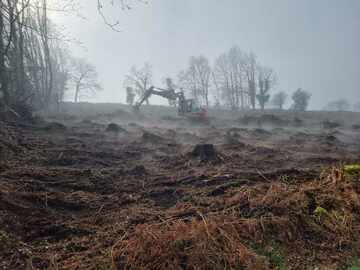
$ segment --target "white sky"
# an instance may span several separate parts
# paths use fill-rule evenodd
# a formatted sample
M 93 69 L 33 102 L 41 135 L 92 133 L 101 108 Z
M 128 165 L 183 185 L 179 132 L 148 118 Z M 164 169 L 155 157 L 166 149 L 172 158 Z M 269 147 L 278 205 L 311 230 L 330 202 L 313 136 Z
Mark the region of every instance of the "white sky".
M 300 87 L 313 93 L 311 108 L 322 108 L 328 101 L 345 96 L 351 102 L 360 101 L 360 88 L 358 80 L 360 76 L 360 14 L 360 1 L 354 0 L 238 0 L 150 0 L 148 5 L 135 5 L 132 10 L 126 11 L 110 6 L 106 15 L 120 22 L 121 34 L 110 30 L 103 22 L 96 9 L 97 1 L 78 0 L 83 7 L 79 12 L 88 19 L 84 20 L 72 15 L 64 16 L 57 14 L 53 17 L 57 23 L 65 25 L 67 34 L 81 41 L 86 49 L 74 44 L 70 45 L 74 56 L 86 56 L 97 68 L 104 90 L 89 101 L 103 102 L 125 102 L 125 93 L 123 86 L 123 78 L 132 65 L 142 65 L 146 60 L 153 65 L 155 84 L 159 85 L 166 76 L 176 76 L 179 70 L 185 68 L 190 56 L 204 54 L 212 61 L 221 53 L 236 44 L 246 51 L 253 51 L 261 62 L 275 69 L 280 80 L 276 90 L 283 90 L 290 94 Z

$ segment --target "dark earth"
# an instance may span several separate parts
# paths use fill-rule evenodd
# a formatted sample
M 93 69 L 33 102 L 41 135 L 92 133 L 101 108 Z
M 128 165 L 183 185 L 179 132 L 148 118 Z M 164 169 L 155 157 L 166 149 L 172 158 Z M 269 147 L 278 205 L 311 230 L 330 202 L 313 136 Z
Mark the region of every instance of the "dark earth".
M 124 110 L 90 115 L 71 113 L 49 116 L 29 122 L 0 121 L 0 269 L 350 269 L 360 257 L 360 219 L 360 180 L 344 177 L 341 166 L 360 163 L 360 114 L 330 114 L 313 112 L 298 114 L 277 112 L 253 113 L 224 113 L 220 116 L 211 116 L 209 124 L 192 122 L 162 113 L 138 116 Z M 211 250 L 217 254 L 224 252 L 224 260 L 210 267 L 195 260 L 194 250 L 202 250 L 202 257 L 212 258 L 206 251 L 217 244 L 194 247 L 194 240 L 205 241 L 197 232 L 206 225 L 208 239 L 212 236 L 229 248 Z M 243 251 L 240 261 L 221 265 L 230 256 L 240 242 Z M 171 234 L 176 247 L 165 245 L 167 240 L 161 238 Z M 161 255 L 162 262 L 149 261 Z M 172 248 L 178 248 L 182 251 L 169 254 Z M 163 250 L 157 256 L 153 248 Z M 161 265 L 167 259 L 174 264 Z M 226 234 L 226 241 L 217 238 Z

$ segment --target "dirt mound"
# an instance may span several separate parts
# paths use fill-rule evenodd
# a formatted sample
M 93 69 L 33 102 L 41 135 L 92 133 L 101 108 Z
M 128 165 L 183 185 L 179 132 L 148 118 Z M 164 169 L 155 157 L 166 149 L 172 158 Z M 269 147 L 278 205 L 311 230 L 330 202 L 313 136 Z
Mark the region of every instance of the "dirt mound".
M 322 127 L 326 129 L 332 129 L 340 127 L 341 125 L 340 123 L 328 120 L 326 120 L 322 122 Z
M 166 139 L 160 136 L 150 132 L 144 131 L 142 136 L 142 140 L 148 143 L 152 143 L 156 144 L 165 143 Z
M 126 172 L 127 174 L 139 176 L 148 174 L 147 173 L 147 172 L 146 168 L 142 165 L 137 165 L 139 166 L 136 166 L 130 170 Z
M 123 117 L 130 117 L 131 115 L 130 113 L 124 110 L 120 109 L 119 109 L 114 112 L 113 113 L 114 116 Z
M 338 146 L 342 144 L 343 144 L 338 138 L 336 133 L 326 133 L 318 136 L 318 138 L 317 138 L 320 143 L 331 146 L 334 145 L 334 146 Z
M 133 127 L 138 127 L 136 128 L 142 127 L 138 124 L 133 122 L 130 122 L 129 124 L 128 122 L 128 126 Z
M 281 118 L 275 115 L 269 114 L 263 114 L 265 115 L 261 115 L 259 119 L 260 124 L 276 126 L 284 126 L 288 125 L 288 121 Z
M 300 127 L 304 125 L 304 121 L 298 117 L 294 117 L 293 121 L 293 125 L 296 127 Z
M 111 119 L 116 119 L 127 120 L 132 119 L 135 117 L 132 114 L 127 111 L 120 109 L 117 110 L 113 112 L 108 114 L 104 114 L 103 117 Z
M 161 117 L 162 120 L 169 121 L 173 122 L 174 121 L 180 121 L 181 119 L 181 118 L 173 116 L 165 116 Z
M 180 142 L 180 143 L 189 144 L 195 144 L 199 142 L 200 140 L 200 139 L 195 133 L 189 132 L 177 132 L 176 136 L 176 140 Z
M 238 146 L 245 146 L 245 144 L 244 143 L 240 141 L 242 137 L 241 136 L 238 132 L 238 130 L 230 129 L 226 132 L 225 137 L 225 144 L 229 145 Z
M 97 126 L 101 126 L 101 124 L 97 122 L 93 121 L 93 119 L 91 118 L 84 118 L 86 119 L 82 119 L 79 123 L 78 121 L 78 126 L 90 127 Z
M 126 132 L 126 130 L 117 124 L 113 123 L 111 123 L 107 126 L 106 131 L 107 132 L 111 132 L 115 133 Z
M 260 116 L 250 116 L 246 115 L 239 119 L 239 122 L 242 124 L 247 125 L 260 126 L 264 125 L 273 126 L 285 126 L 289 124 L 289 122 L 275 115 L 271 114 L 264 114 Z
M 259 125 L 259 121 L 258 117 L 246 115 L 245 115 L 237 120 L 239 121 L 239 122 L 244 125 Z
M 253 130 L 251 130 L 251 134 L 254 134 L 252 135 L 260 137 L 263 136 L 271 136 L 272 134 L 271 132 L 261 128 L 257 128 Z
M 52 122 L 45 124 L 46 125 L 42 128 L 46 131 L 53 132 L 65 132 L 67 129 L 67 127 L 61 123 L 57 122 Z

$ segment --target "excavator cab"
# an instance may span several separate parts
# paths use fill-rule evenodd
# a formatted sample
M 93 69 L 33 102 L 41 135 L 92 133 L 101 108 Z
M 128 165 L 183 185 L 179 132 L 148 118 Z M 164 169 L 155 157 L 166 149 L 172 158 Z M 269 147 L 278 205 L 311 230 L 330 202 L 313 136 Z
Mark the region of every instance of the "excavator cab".
M 203 122 L 208 122 L 208 119 L 207 110 L 199 105 L 194 99 L 185 99 L 181 101 L 179 101 L 179 108 L 178 113 L 180 116 L 184 116 L 190 119 L 191 120 Z

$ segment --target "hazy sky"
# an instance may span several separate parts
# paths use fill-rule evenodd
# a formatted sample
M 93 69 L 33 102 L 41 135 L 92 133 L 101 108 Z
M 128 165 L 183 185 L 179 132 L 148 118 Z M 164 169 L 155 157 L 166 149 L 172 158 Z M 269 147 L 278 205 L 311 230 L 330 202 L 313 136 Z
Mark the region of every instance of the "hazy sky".
M 97 68 L 104 90 L 90 101 L 104 102 L 125 102 L 125 93 L 123 86 L 123 78 L 132 65 L 142 65 L 146 60 L 153 65 L 155 84 L 159 85 L 166 76 L 176 76 L 179 70 L 185 68 L 190 56 L 204 54 L 212 61 L 221 53 L 236 44 L 244 50 L 254 52 L 263 64 L 273 67 L 278 74 L 279 82 L 274 91 L 283 90 L 290 94 L 299 87 L 313 93 L 311 108 L 321 108 L 329 101 L 343 96 L 352 101 L 360 101 L 360 0 L 354 0 L 189 0 L 150 0 L 148 5 L 135 5 L 132 10 L 125 12 L 118 8 L 108 8 L 109 19 L 119 20 L 122 33 L 114 32 L 104 25 L 96 10 L 96 1 L 80 0 L 83 7 L 81 14 L 85 16 L 86 20 L 71 16 L 56 16 L 56 22 L 64 24 L 70 36 L 75 37 L 83 43 L 86 50 L 74 44 L 70 46 L 74 56 L 86 56 Z

